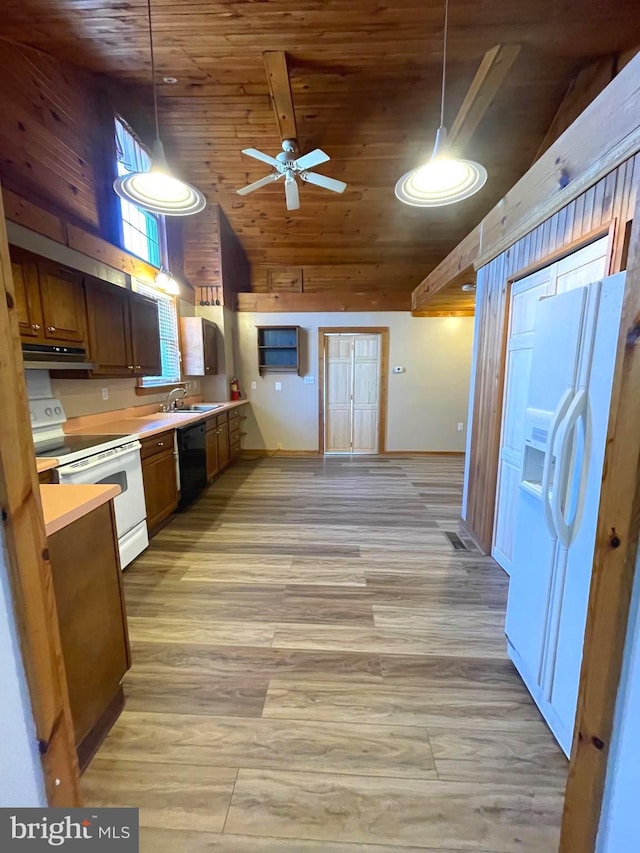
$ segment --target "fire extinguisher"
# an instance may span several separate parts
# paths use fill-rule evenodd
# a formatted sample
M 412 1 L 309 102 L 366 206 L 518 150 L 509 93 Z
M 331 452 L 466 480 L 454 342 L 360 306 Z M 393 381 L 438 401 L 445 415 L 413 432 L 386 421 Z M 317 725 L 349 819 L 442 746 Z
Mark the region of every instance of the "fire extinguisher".
M 241 400 L 241 394 L 238 379 L 234 377 L 231 381 L 230 385 L 231 393 L 231 400 Z

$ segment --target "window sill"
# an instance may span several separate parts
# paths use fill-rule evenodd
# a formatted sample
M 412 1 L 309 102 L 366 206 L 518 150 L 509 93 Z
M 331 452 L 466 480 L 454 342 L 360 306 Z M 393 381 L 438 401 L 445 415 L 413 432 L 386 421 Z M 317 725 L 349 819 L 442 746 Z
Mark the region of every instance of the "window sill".
M 136 385 L 135 390 L 136 396 L 146 396 L 156 394 L 166 394 L 170 390 L 177 387 L 186 387 L 186 382 L 182 381 L 178 382 L 170 383 L 154 386 L 148 386 Z

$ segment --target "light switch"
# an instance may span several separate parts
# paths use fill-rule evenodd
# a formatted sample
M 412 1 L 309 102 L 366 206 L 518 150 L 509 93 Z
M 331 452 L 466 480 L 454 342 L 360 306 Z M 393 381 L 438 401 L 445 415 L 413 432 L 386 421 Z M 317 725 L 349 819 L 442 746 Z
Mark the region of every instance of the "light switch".
M 276 381 L 275 384 L 275 390 L 277 391 L 281 391 L 282 389 L 282 384 L 280 381 Z
M 102 387 L 101 390 L 102 399 L 106 402 L 109 398 L 109 394 L 108 389 L 107 387 Z
M 252 381 L 251 384 L 251 388 L 252 390 L 256 390 L 257 388 L 257 383 L 256 381 Z
M 313 385 L 315 381 L 315 377 L 311 375 L 307 375 L 309 376 L 305 376 L 303 381 L 305 385 L 306 384 Z

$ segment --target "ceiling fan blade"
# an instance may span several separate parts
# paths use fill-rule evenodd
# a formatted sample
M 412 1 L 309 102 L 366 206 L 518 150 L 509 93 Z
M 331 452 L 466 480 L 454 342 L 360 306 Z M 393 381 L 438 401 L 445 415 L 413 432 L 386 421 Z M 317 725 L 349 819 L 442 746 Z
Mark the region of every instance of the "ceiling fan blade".
M 345 182 L 322 175 L 317 173 L 304 171 L 300 173 L 301 179 L 307 182 L 338 193 L 342 193 L 346 189 L 347 185 Z
M 237 194 L 242 195 L 246 195 L 283 177 L 283 175 L 278 173 L 270 173 L 270 174 L 248 185 L 237 190 Z
M 300 170 L 310 169 L 322 163 L 329 161 L 330 157 L 325 152 L 320 149 L 316 149 L 306 154 L 295 160 L 296 167 Z
M 286 203 L 288 210 L 297 210 L 300 206 L 298 185 L 295 179 L 291 179 L 286 181 L 285 185 Z
M 498 44 L 486 52 L 448 134 L 448 142 L 451 147 L 462 149 L 467 145 L 485 113 L 505 80 L 520 51 L 520 44 Z
M 281 169 L 282 164 L 277 159 L 254 148 L 248 148 L 241 150 L 244 154 L 251 157 L 273 166 L 279 170 Z

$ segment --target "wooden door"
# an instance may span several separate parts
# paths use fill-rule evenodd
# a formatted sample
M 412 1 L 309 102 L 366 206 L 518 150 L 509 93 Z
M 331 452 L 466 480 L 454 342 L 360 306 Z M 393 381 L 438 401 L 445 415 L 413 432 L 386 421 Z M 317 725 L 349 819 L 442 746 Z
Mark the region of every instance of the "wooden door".
M 511 570 L 518 490 L 521 477 L 522 451 L 524 443 L 524 421 L 529 383 L 536 307 L 540 297 L 566 291 L 593 282 L 605 276 L 609 240 L 608 235 L 549 266 L 513 283 L 512 290 L 505 374 L 503 413 L 492 555 L 508 574 Z
M 219 470 L 222 470 L 228 466 L 230 458 L 229 440 L 228 423 L 225 418 L 223 422 L 219 422 L 217 427 L 218 449 L 218 460 Z
M 149 535 L 153 535 L 167 518 L 175 511 L 178 501 L 175 460 L 173 446 L 142 460 L 143 481 L 147 516 L 147 524 Z
M 88 278 L 85 285 L 86 289 L 89 341 L 89 355 L 95 366 L 93 371 L 94 375 L 123 376 L 132 376 L 134 372 L 130 342 L 129 304 L 128 299 L 129 293 L 126 289 Z
M 67 269 L 56 264 L 47 262 L 38 262 L 38 266 L 44 333 L 47 340 L 52 343 L 58 341 L 84 345 L 86 340 L 86 310 L 83 277 L 81 273 Z
M 215 424 L 215 418 L 212 423 L 207 421 L 206 442 L 206 462 L 207 478 L 209 481 L 213 479 L 219 471 L 218 446 L 218 430 Z
M 353 380 L 353 348 L 354 336 L 346 334 L 332 334 L 325 337 L 325 453 L 350 453 L 352 445 L 352 402 Z
M 25 338 L 29 343 L 35 343 L 37 339 L 44 339 L 44 335 L 37 266 L 34 259 L 28 255 L 12 248 L 11 253 L 11 264 L 15 293 L 16 310 L 21 338 Z
M 205 375 L 212 375 L 218 373 L 217 364 L 217 327 L 213 323 L 203 320 L 203 340 L 204 362 L 204 371 Z
M 354 335 L 353 352 L 353 400 L 352 453 L 378 453 L 379 392 L 380 380 L 380 338 L 379 334 L 363 335 Z
M 380 408 L 379 402 L 380 386 L 381 340 L 380 334 L 338 334 L 325 334 L 325 453 L 378 453 L 378 443 Z
M 156 301 L 140 294 L 132 292 L 129 294 L 130 310 L 131 347 L 133 361 L 133 372 L 140 376 L 162 376 L 162 371 L 158 306 Z

